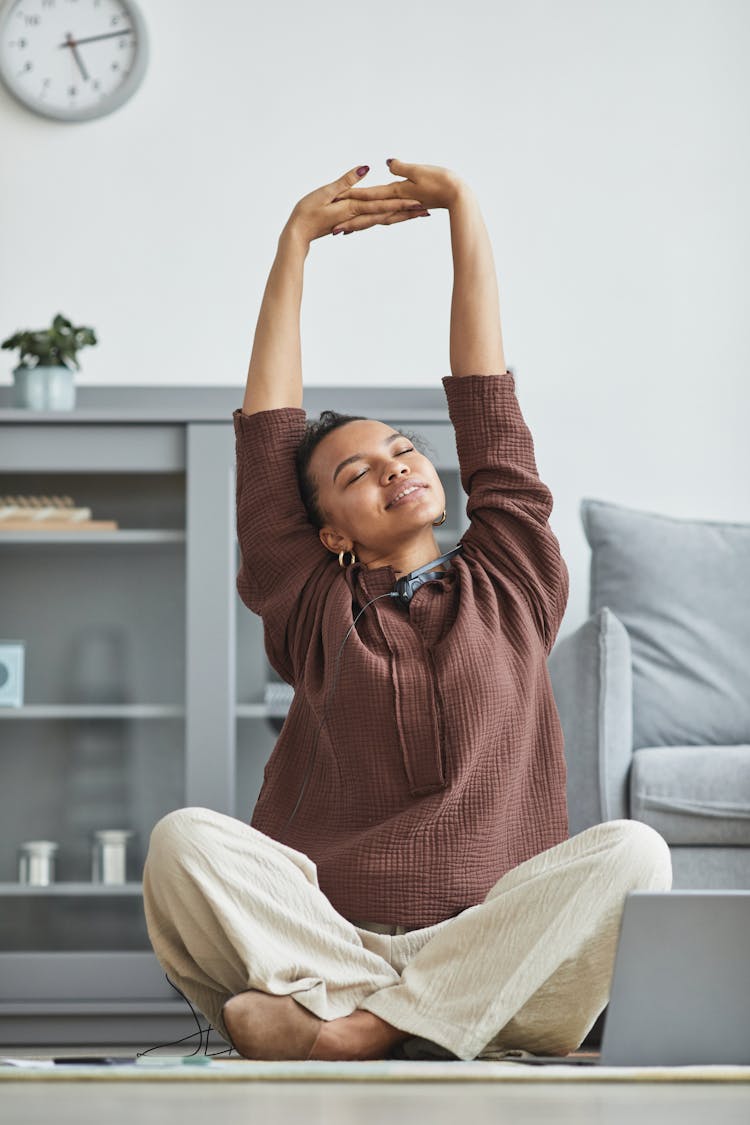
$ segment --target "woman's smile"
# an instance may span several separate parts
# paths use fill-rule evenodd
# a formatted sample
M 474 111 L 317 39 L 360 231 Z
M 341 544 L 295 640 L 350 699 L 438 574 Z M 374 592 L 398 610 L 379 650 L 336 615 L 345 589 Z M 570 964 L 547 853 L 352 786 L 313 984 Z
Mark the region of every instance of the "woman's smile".
M 388 511 L 394 507 L 402 505 L 411 500 L 416 500 L 427 491 L 429 486 L 425 485 L 413 485 L 409 487 L 410 491 L 391 502 L 387 507 Z

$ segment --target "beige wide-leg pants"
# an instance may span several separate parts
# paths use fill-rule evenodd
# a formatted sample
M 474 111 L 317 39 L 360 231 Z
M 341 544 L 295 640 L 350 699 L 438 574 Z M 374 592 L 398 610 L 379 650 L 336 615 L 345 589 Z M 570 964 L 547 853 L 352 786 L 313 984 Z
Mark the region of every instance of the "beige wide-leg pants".
M 143 876 L 144 906 L 149 936 L 158 960 L 173 981 L 229 1043 L 219 1010 L 230 996 L 248 989 L 288 995 L 323 1020 L 342 1017 L 361 1007 L 413 1036 L 402 1045 L 423 1046 L 425 1054 L 407 1052 L 406 1057 L 501 1058 L 507 1050 L 564 1055 L 579 1047 L 608 1001 L 623 903 L 629 891 L 671 890 L 672 868 L 669 847 L 661 835 L 643 822 L 620 819 L 597 824 L 518 865 L 498 880 L 482 902 L 432 926 L 406 931 L 393 925 L 391 934 L 375 932 L 340 916 L 318 885 L 316 864 L 304 854 L 273 839 L 243 821 L 199 806 L 167 813 L 153 828 Z

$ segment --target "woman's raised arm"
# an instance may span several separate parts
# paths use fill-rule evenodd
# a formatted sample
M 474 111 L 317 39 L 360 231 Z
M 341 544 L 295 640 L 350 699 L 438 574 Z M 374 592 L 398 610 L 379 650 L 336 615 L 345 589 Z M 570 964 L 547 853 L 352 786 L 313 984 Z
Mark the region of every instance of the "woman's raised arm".
M 506 371 L 501 330 L 498 287 L 491 244 L 476 197 L 468 185 L 462 183 L 449 207 L 454 274 L 450 324 L 450 364 L 453 377 L 474 374 L 500 374 Z
M 302 407 L 303 389 L 301 360 L 300 315 L 304 267 L 309 245 L 288 223 L 279 238 L 276 256 L 268 278 L 256 328 L 242 410 L 243 414 L 250 415 L 259 411 L 285 407 Z

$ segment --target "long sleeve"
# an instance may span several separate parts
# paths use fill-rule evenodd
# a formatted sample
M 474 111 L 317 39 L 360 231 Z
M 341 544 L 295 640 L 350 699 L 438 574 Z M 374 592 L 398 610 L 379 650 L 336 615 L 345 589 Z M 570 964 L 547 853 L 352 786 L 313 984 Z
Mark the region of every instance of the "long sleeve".
M 301 499 L 294 454 L 304 434 L 306 417 L 304 408 L 284 407 L 243 414 L 239 408 L 233 412 L 236 441 L 236 488 L 237 534 L 240 551 L 240 566 L 235 585 L 244 605 L 263 618 L 266 652 L 272 665 L 287 683 L 293 684 L 304 659 L 314 620 L 316 598 L 335 575 L 336 558 L 323 545 Z
M 466 512 L 471 525 L 461 540 L 467 553 L 472 554 L 486 567 L 503 591 L 509 592 L 508 585 L 522 594 L 533 615 L 536 628 L 549 655 L 560 626 L 568 599 L 569 575 L 558 541 L 548 523 L 554 502 L 550 489 L 539 479 L 531 433 L 526 425 L 516 396 L 514 375 L 510 371 L 495 375 L 446 376 L 442 379 L 456 436 L 462 486 L 468 497 Z

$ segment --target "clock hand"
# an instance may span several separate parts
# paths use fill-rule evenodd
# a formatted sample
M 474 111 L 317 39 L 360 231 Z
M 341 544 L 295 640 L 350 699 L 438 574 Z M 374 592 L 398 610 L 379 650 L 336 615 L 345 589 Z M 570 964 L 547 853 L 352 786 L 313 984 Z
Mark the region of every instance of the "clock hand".
M 72 45 L 80 44 L 123 35 L 132 33 L 132 28 L 124 28 L 123 30 L 116 32 L 108 33 L 96 36 L 88 37 L 72 41 L 72 43 L 67 41 L 58 45 L 60 47 L 66 47 Z
M 85 82 L 90 78 L 84 67 L 76 47 L 76 42 L 68 32 L 68 39 L 64 45 L 71 48 L 74 58 Z

